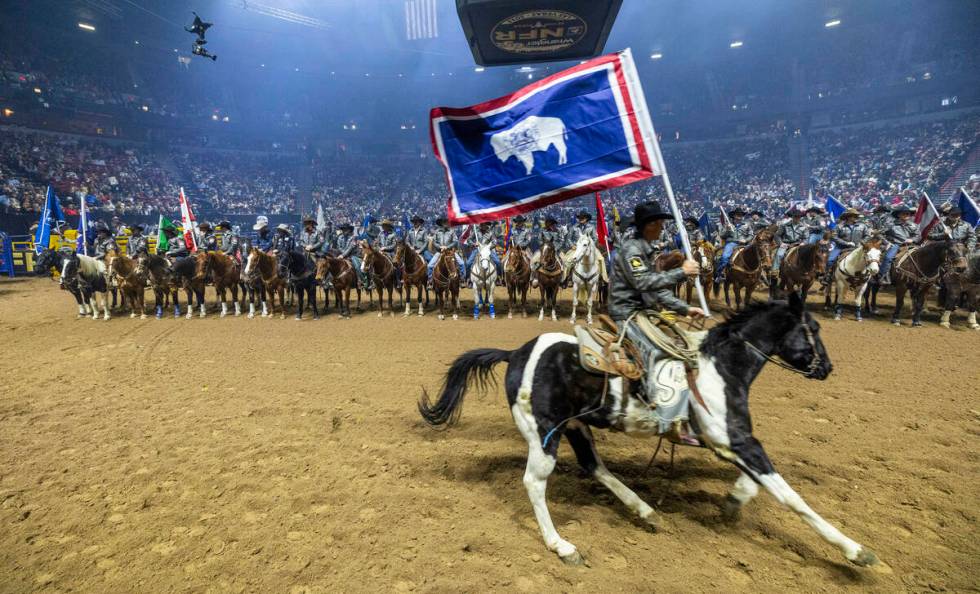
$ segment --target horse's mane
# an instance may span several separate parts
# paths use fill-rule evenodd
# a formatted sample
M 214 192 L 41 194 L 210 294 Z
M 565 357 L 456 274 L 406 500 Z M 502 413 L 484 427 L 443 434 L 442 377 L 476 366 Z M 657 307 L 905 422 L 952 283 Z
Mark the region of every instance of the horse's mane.
M 753 321 L 762 315 L 771 316 L 777 313 L 789 315 L 788 304 L 780 301 L 770 301 L 772 302 L 748 304 L 744 310 L 731 314 L 726 314 L 725 319 L 722 323 L 710 330 L 706 339 L 703 344 L 717 344 L 732 339 L 742 342 L 746 339 L 740 333 Z M 768 322 L 767 327 L 772 327 L 775 325 Z
M 89 256 L 82 254 L 78 254 L 77 258 L 79 262 L 79 273 L 87 277 L 91 277 L 105 272 L 105 264 L 101 261 Z

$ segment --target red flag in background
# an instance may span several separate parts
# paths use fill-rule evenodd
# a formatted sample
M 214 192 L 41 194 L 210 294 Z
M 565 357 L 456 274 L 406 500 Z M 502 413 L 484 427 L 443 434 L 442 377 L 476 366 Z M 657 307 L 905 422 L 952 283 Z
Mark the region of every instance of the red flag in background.
M 595 205 L 597 222 L 596 227 L 599 244 L 605 247 L 607 253 L 609 252 L 608 233 L 603 205 L 601 200 L 600 193 L 596 191 L 595 196 Z
M 195 218 L 182 188 L 180 188 L 179 195 L 182 225 L 185 242 L 186 247 L 192 252 L 197 252 L 197 247 L 195 233 Z

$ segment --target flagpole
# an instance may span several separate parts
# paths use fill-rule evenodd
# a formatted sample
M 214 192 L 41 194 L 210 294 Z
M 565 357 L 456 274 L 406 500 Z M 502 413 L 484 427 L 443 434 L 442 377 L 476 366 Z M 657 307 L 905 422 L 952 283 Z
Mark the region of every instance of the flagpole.
M 87 255 L 87 215 L 86 200 L 83 196 L 82 201 L 81 217 L 82 227 L 82 239 L 83 255 Z
M 928 206 L 933 212 L 938 222 L 942 227 L 944 232 L 949 239 L 952 239 L 952 232 L 946 224 L 941 215 L 934 205 L 931 199 L 925 191 L 922 191 L 922 194 L 925 198 L 927 202 Z M 922 238 L 923 241 L 927 238 Z
M 652 148 L 654 165 L 662 177 L 672 213 L 680 235 L 684 252 L 687 259 L 693 259 L 690 241 L 683 223 L 682 217 L 673 192 L 657 136 L 649 112 L 649 108 L 632 57 L 632 52 L 628 48 L 622 52 L 626 59 L 622 60 L 626 76 L 635 78 L 636 82 L 634 86 L 637 99 L 634 104 L 634 109 L 641 122 L 641 135 L 645 127 L 650 133 L 649 142 Z M 700 275 L 694 276 L 695 286 L 701 308 L 707 317 L 712 317 L 700 281 Z M 636 141 L 642 143 L 642 138 Z

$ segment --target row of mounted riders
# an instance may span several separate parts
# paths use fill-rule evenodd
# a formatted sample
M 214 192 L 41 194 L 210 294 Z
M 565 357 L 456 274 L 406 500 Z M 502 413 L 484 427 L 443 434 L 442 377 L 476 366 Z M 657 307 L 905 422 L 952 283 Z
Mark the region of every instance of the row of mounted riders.
M 367 292 L 372 307 L 377 292 L 379 317 L 384 315 L 386 295 L 388 313 L 394 314 L 394 292 L 401 293 L 406 314 L 410 315 L 414 287 L 418 314 L 423 315 L 433 292 L 440 320 L 450 313 L 457 320 L 460 306 L 460 289 L 467 281 L 478 293 L 474 316 L 478 316 L 483 305 L 494 318 L 493 289 L 499 284 L 491 246 L 476 247 L 468 277 L 457 263 L 456 247 L 443 249 L 430 275 L 424 257 L 403 240 L 398 243 L 393 256 L 381 251 L 366 241 L 359 243 L 360 269 L 355 269 L 354 260 L 331 253 L 316 255 L 304 251 L 274 252 L 246 246 L 240 259 L 217 250 L 200 250 L 190 256 L 174 258 L 153 254 L 131 257 L 111 250 L 101 260 L 77 253 L 68 248 L 44 250 L 35 261 L 35 273 L 50 277 L 54 271 L 60 272 L 59 286 L 74 296 L 81 316 L 110 318 L 110 308 L 115 308 L 120 295 L 122 307 L 129 307 L 131 317 L 146 317 L 145 290 L 149 288 L 154 292 L 156 317 L 160 318 L 172 302 L 174 317 L 181 316 L 179 292 L 183 290 L 186 296 L 186 317 L 191 319 L 196 302 L 200 317 L 206 316 L 205 286 L 214 286 L 223 316 L 229 314 L 228 294 L 237 317 L 248 303 L 248 318 L 254 317 L 259 305 L 263 317 L 274 315 L 277 299 L 281 318 L 295 300 L 295 318 L 301 319 L 308 301 L 315 320 L 320 316 L 316 295 L 319 286 L 332 296 L 342 318 L 351 317 L 351 293 L 355 291 L 360 310 L 362 289 Z M 523 309 L 532 280 L 530 253 L 515 247 L 505 257 L 505 271 L 502 284 L 508 288 L 512 310 L 519 302 Z M 542 303 L 550 303 L 554 315 L 563 269 L 555 250 L 546 244 L 541 251 L 540 264 L 532 275 L 542 292 Z
M 302 251 L 271 253 L 248 247 L 244 262 L 218 251 L 200 251 L 190 257 L 171 260 L 153 253 L 134 259 L 112 252 L 101 261 L 66 250 L 47 250 L 37 259 L 36 272 L 48 275 L 53 268 L 61 271 L 60 285 L 74 295 L 81 315 L 99 316 L 94 296 L 102 295 L 104 318 L 109 319 L 108 292 L 112 291 L 112 308 L 119 290 L 132 315 L 145 317 L 144 290 L 148 287 L 154 291 L 156 315 L 160 318 L 172 298 L 175 317 L 180 315 L 178 290 L 185 291 L 190 319 L 195 299 L 202 318 L 206 313 L 204 290 L 208 283 L 215 287 L 223 316 L 229 313 L 225 295 L 230 291 L 235 315 L 248 303 L 248 317 L 255 317 L 257 301 L 263 317 L 274 314 L 277 296 L 281 317 L 296 295 L 296 318 L 302 318 L 307 298 L 315 319 L 319 317 L 316 295 L 317 286 L 332 294 L 341 318 L 351 317 L 351 293 L 356 291 L 359 310 L 362 290 L 367 291 L 372 307 L 374 291 L 378 296 L 379 317 L 384 315 L 385 295 L 389 313 L 394 314 L 393 294 L 397 291 L 402 295 L 405 316 L 410 315 L 413 287 L 419 316 L 423 315 L 433 292 L 439 320 L 449 315 L 458 320 L 461 287 L 465 284 L 474 289 L 474 318 L 485 308 L 495 318 L 493 288 L 499 284 L 491 246 L 478 246 L 469 271 L 457 265 L 456 247 L 443 249 L 430 274 L 423 256 L 402 240 L 391 257 L 365 241 L 359 244 L 360 271 L 351 260 L 331 253 L 314 257 Z M 705 240 L 692 245 L 694 259 L 701 264 L 700 281 L 707 294 L 724 292 L 726 304 L 730 306 L 730 288 L 734 294 L 736 309 L 741 309 L 759 285 L 768 285 L 771 299 L 796 291 L 804 299 L 817 281 L 824 287 L 825 305 L 840 319 L 847 290 L 853 292 L 856 320 L 862 320 L 862 311 L 876 315 L 884 239 L 875 234 L 851 250 L 842 251 L 829 271 L 830 242 L 827 237 L 820 241 L 787 247 L 779 268 L 774 270 L 775 226 L 760 230 L 748 244 L 734 250 L 728 268 L 717 277 L 713 272 L 721 251 Z M 980 253 L 968 254 L 962 242 L 934 241 L 899 251 L 890 273 L 897 297 L 892 322 L 898 324 L 907 291 L 913 300 L 913 326 L 921 326 L 921 315 L 929 289 L 939 284 L 939 305 L 943 310 L 941 324 L 947 327 L 957 306 L 966 308 L 970 327 L 980 329 L 975 316 L 980 297 Z M 590 237 L 584 235 L 569 254 L 562 256 L 549 242 L 543 245 L 533 267 L 529 252 L 515 246 L 504 254 L 502 283 L 508 290 L 509 318 L 517 308 L 526 317 L 528 291 L 535 285 L 540 293 L 539 321 L 550 307 L 550 318 L 557 320 L 557 295 L 562 286 L 573 286 L 573 308 L 570 320 L 574 322 L 581 293 L 591 324 L 593 300 L 605 304 L 607 288 L 598 270 L 601 253 Z M 679 267 L 685 258 L 678 250 L 660 254 L 653 265 L 661 271 Z M 693 279 L 686 282 L 686 298 L 691 303 L 694 286 Z

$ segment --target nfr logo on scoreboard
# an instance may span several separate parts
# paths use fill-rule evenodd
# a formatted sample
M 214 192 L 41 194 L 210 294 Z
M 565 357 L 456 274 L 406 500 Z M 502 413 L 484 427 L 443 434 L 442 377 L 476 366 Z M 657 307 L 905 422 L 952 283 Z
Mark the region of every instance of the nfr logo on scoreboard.
M 476 63 L 485 66 L 538 62 L 546 62 L 590 58 L 601 54 L 622 0 L 540 0 L 532 2 L 525 0 L 457 0 L 457 11 Z

